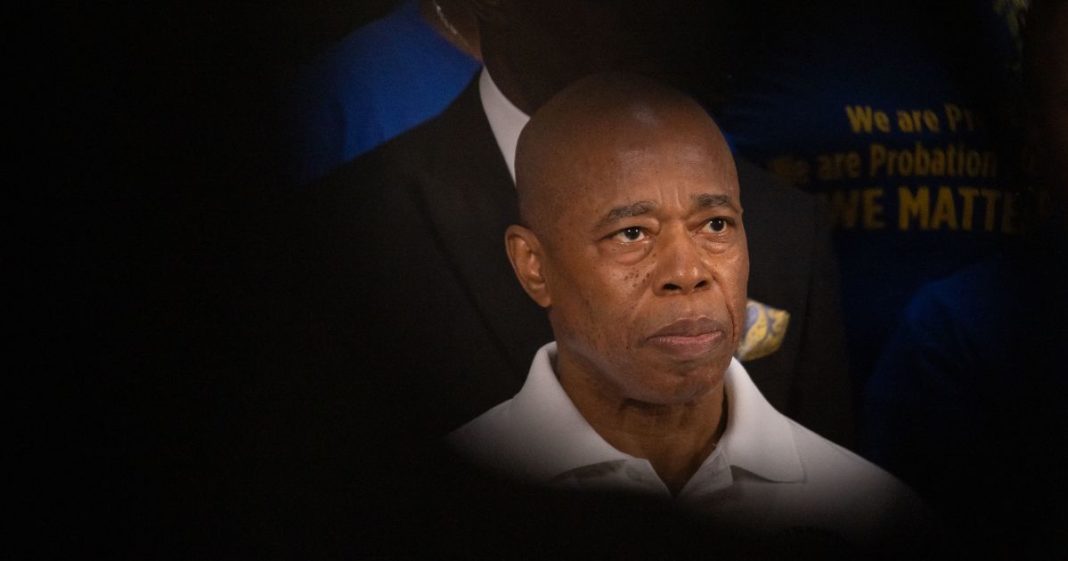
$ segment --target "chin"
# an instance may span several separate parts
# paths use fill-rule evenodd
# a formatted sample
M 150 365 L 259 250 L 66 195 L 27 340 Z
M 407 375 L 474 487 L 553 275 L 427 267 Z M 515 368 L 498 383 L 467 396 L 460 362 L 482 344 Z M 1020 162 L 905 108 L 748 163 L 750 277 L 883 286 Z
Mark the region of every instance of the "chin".
M 724 378 L 723 373 L 713 374 L 706 370 L 699 372 L 690 372 L 683 374 L 681 379 L 676 379 L 657 387 L 646 387 L 643 392 L 648 399 L 642 400 L 650 403 L 662 405 L 676 405 L 688 403 L 698 400 L 712 392 L 722 384 Z M 673 378 L 678 375 L 672 374 Z
M 712 350 L 707 354 L 697 357 L 690 358 L 668 357 L 661 366 L 662 370 L 669 375 L 689 380 L 707 379 L 712 380 L 721 380 L 729 365 L 733 354 L 727 354 L 721 348 Z

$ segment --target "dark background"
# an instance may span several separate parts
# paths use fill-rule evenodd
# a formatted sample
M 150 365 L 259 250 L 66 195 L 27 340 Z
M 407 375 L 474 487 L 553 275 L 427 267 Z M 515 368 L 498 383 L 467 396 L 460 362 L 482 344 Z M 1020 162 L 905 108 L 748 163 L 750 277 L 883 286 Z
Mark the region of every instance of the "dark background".
M 13 14 L 14 37 L 8 68 L 14 99 L 7 108 L 14 142 L 9 153 L 7 224 L 12 235 L 6 270 L 14 280 L 10 294 L 8 383 L 13 450 L 11 509 L 18 519 L 13 534 L 31 559 L 78 553 L 87 557 L 187 557 L 233 539 L 231 482 L 239 478 L 253 451 L 238 449 L 230 414 L 248 384 L 263 373 L 255 361 L 266 342 L 258 335 L 256 251 L 271 251 L 262 212 L 284 196 L 276 171 L 274 95 L 300 62 L 355 27 L 385 13 L 394 2 L 318 0 L 301 2 L 177 3 L 113 2 L 48 4 Z

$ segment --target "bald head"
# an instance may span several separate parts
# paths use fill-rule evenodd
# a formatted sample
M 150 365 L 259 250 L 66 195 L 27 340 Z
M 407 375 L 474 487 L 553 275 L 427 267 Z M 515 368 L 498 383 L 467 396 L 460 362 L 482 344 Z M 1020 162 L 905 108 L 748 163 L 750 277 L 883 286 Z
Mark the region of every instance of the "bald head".
M 723 173 L 736 183 L 734 167 L 727 146 L 719 129 L 701 106 L 681 92 L 639 75 L 616 73 L 590 75 L 564 89 L 536 112 L 519 137 L 516 156 L 516 176 L 521 218 L 524 224 L 543 235 L 549 235 L 557 219 L 563 216 L 570 200 L 589 194 L 590 189 L 608 189 L 624 180 L 644 152 L 657 145 L 678 144 L 682 157 L 711 159 L 718 162 Z

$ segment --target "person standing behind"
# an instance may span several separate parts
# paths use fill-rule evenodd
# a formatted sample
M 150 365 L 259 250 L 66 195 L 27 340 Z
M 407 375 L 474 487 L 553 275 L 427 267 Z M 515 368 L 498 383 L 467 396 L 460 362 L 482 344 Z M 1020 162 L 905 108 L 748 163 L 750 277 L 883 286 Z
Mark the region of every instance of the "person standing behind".
M 960 535 L 964 550 L 1005 559 L 1046 559 L 1068 552 L 1068 489 L 1062 471 L 1068 456 L 1068 423 L 1063 411 L 1068 398 L 1068 376 L 1061 350 L 1068 346 L 1068 292 L 1060 275 L 1051 273 L 1068 267 L 1068 1 L 1036 0 L 1027 13 L 1024 56 L 1025 84 L 1024 111 L 1028 118 L 1030 146 L 1038 182 L 1050 195 L 1046 219 L 1002 252 L 921 289 L 905 309 L 867 387 L 865 397 L 866 455 L 913 485 Z
M 735 79 L 732 95 L 715 115 L 739 152 L 799 188 L 824 198 L 831 207 L 836 248 L 842 273 L 842 298 L 850 362 L 856 390 L 863 387 L 901 309 L 920 287 L 988 256 L 1026 227 L 1023 198 L 1012 182 L 1012 154 L 1017 134 L 1010 125 L 1018 22 L 1022 1 L 956 0 L 935 3 L 916 0 L 876 3 L 828 0 L 799 3 L 765 0 L 746 5 L 754 11 L 753 36 Z

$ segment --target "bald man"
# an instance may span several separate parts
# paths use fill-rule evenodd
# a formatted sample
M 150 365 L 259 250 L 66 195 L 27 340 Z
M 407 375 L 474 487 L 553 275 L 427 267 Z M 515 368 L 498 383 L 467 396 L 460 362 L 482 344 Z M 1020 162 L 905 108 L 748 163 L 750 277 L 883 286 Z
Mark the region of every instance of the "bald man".
M 295 318 L 285 318 L 279 353 L 278 400 L 266 401 L 258 383 L 254 403 L 293 403 L 292 386 L 308 391 L 298 401 L 309 404 L 299 419 L 276 431 L 262 431 L 263 418 L 281 418 L 272 406 L 252 422 L 269 439 L 264 448 L 292 450 L 291 444 L 274 439 L 304 429 L 301 445 L 323 443 L 313 454 L 335 463 L 334 450 L 362 446 L 364 434 L 395 442 L 436 440 L 519 390 L 534 352 L 553 337 L 547 320 L 517 285 L 499 242 L 507 226 L 519 218 L 512 172 L 516 140 L 529 115 L 571 81 L 600 71 L 633 70 L 663 75 L 720 75 L 689 67 L 681 71 L 674 56 L 696 46 L 679 38 L 709 36 L 708 26 L 687 25 L 685 33 L 667 24 L 686 23 L 680 10 L 663 10 L 638 1 L 478 2 L 479 31 L 486 67 L 451 107 L 433 120 L 360 157 L 288 205 L 298 217 L 292 233 L 278 228 L 294 246 L 283 271 L 294 270 L 298 283 L 276 305 Z M 789 314 L 789 324 L 778 346 L 760 358 L 750 356 L 746 366 L 771 403 L 848 447 L 853 426 L 837 291 L 837 269 L 831 252 L 826 218 L 812 196 L 776 183 L 754 164 L 738 162 L 739 182 L 745 186 L 749 245 L 752 250 L 750 292 L 752 299 Z M 303 471 L 308 453 L 291 457 L 293 469 Z M 366 463 L 356 466 L 336 463 L 345 476 Z M 304 383 L 309 371 L 316 372 L 314 385 Z M 322 420 L 323 410 L 339 415 Z
M 722 134 L 700 106 L 682 94 L 635 75 L 595 75 L 570 86 L 539 110 L 520 137 L 516 162 L 521 224 L 507 228 L 506 249 L 519 283 L 532 300 L 547 311 L 555 341 L 539 349 L 520 393 L 449 435 L 450 443 L 476 464 L 530 482 L 581 489 L 624 490 L 664 497 L 762 535 L 805 529 L 822 532 L 859 547 L 897 543 L 914 532 L 924 512 L 916 497 L 892 476 L 780 414 L 766 401 L 734 354 L 743 330 L 749 262 L 737 172 Z

